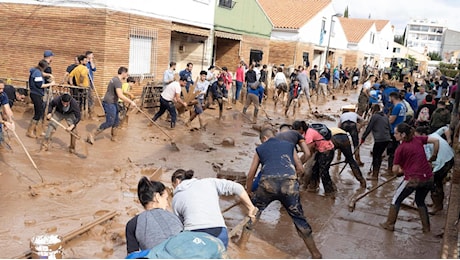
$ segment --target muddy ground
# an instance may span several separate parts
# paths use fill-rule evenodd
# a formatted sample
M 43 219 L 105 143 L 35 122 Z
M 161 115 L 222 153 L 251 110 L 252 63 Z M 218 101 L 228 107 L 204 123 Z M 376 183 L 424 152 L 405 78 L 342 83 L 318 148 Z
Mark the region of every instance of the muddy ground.
M 188 116 L 181 118 L 175 130 L 167 129 L 168 123 L 163 120 L 158 121 L 174 139 L 180 151 L 175 151 L 166 136 L 154 127 L 148 125 L 149 120 L 139 113 L 131 112 L 129 116 L 129 126 L 121 131 L 119 142 L 111 142 L 108 129 L 97 138 L 94 146 L 88 145 L 89 156 L 85 159 L 81 155 L 84 151 L 81 143 L 77 142 L 77 155 L 67 153 L 69 137 L 62 129 L 58 129 L 49 151 L 39 153 L 40 139 L 29 139 L 25 134 L 32 112 L 32 105 L 14 107 L 17 132 L 36 163 L 45 182 L 41 183 L 36 171 L 11 133 L 9 141 L 13 151 L 3 148 L 0 152 L 0 250 L 5 258 L 19 256 L 29 248 L 29 242 L 32 236 L 42 234 L 66 234 L 110 211 L 117 211 L 118 215 L 113 219 L 95 227 L 64 245 L 64 258 L 125 258 L 126 248 L 124 233 L 125 223 L 133 216 L 143 210 L 136 198 L 136 183 L 142 175 L 151 176 L 155 170 L 161 167 L 164 172 L 153 177 L 169 186 L 171 173 L 177 168 L 194 169 L 196 177 L 214 177 L 220 170 L 230 172 L 247 172 L 256 146 L 259 142 L 251 123 L 241 115 L 242 105 L 238 103 L 230 110 L 226 110 L 222 121 L 217 120 L 217 110 L 205 110 L 204 117 L 207 122 L 207 131 L 189 131 L 184 125 L 184 121 Z M 377 225 L 385 220 L 389 203 L 399 180 L 383 187 L 357 203 L 354 213 L 348 211 L 349 200 L 356 193 L 364 192 L 351 174 L 349 167 L 339 176 L 343 164 L 331 167 L 331 174 L 339 191 L 335 198 L 323 196 L 323 189 L 318 193 L 301 192 L 301 198 L 306 216 L 313 229 L 316 242 L 324 258 L 439 258 L 442 238 L 435 236 L 442 232 L 446 212 L 431 217 L 432 233 L 423 235 L 417 211 L 408 207 L 401 209 L 395 232 L 388 232 Z M 310 254 L 296 232 L 291 220 L 279 203 L 275 202 L 265 211 L 248 244 L 248 250 L 242 251 L 231 243 L 229 249 L 230 256 L 236 258 L 311 258 Z M 338 115 L 342 106 L 356 103 L 357 93 L 352 91 L 350 95 L 337 94 L 335 101 L 331 99 L 326 103 L 321 101 L 315 104 L 319 112 L 333 116 Z M 265 108 L 272 124 L 289 123 L 296 119 L 322 120 L 310 116 L 305 105 L 295 117 L 285 118 L 280 104 L 275 108 L 272 101 L 268 100 Z M 243 219 L 244 210 L 238 206 L 224 214 L 229 230 Z M 369 138 L 360 150 L 365 166 L 360 168 L 365 175 L 369 169 L 371 160 L 369 154 L 373 140 Z M 97 127 L 104 119 L 98 117 L 99 121 L 86 119 L 77 126 L 82 137 Z M 220 143 L 226 136 L 235 139 L 235 146 L 224 146 Z M 235 202 L 235 198 L 223 198 L 220 205 L 225 208 Z M 266 119 L 263 111 L 259 115 L 259 124 L 263 124 Z M 330 126 L 335 126 L 336 122 L 329 119 L 325 123 Z M 369 189 L 378 183 L 368 182 Z M 379 183 L 390 177 L 382 176 Z M 198 127 L 198 119 L 192 125 Z M 153 111 L 145 110 L 152 115 Z M 385 161 L 382 170 L 387 166 Z

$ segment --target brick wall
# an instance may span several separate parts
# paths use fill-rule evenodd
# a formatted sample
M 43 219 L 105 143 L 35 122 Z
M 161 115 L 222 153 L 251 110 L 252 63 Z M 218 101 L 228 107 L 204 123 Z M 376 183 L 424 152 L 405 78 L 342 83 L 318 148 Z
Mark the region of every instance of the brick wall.
M 158 28 L 157 53 L 157 67 L 153 72 L 156 76 L 161 78 L 163 72 L 168 66 L 169 60 L 170 32 L 171 23 L 166 21 L 123 13 L 91 8 L 75 8 L 35 5 L 13 4 L 3 3 L 0 12 L 0 20 L 3 27 L 0 33 L 0 51 L 3 58 L 3 66 L 0 66 L 0 77 L 21 78 L 27 79 L 29 75 L 29 69 L 37 65 L 39 60 L 43 58 L 43 50 L 50 49 L 55 53 L 52 63 L 53 73 L 58 83 L 62 80 L 67 66 L 72 63 L 75 55 L 82 54 L 89 49 L 95 53 L 97 68 L 94 78 L 99 95 L 103 95 L 109 80 L 116 75 L 119 66 L 128 66 L 129 58 L 129 32 L 131 27 Z M 135 94 L 140 94 L 141 88 L 135 88 Z
M 243 35 L 243 38 L 241 42 L 241 47 L 240 58 L 244 60 L 247 64 L 250 60 L 250 53 L 251 49 L 256 50 L 261 50 L 263 53 L 262 61 L 261 64 L 267 64 L 269 59 L 270 53 L 270 39 L 266 38 L 256 37 L 247 35 Z
M 296 42 L 292 42 L 282 41 L 271 40 L 270 43 L 269 47 L 270 51 L 270 54 L 268 62 L 270 64 L 275 64 L 277 65 L 284 64 L 288 66 L 294 63 L 295 47 L 296 49 Z
M 221 38 L 216 38 L 216 57 L 215 64 L 220 67 L 226 66 L 231 72 L 235 72 L 239 61 L 239 53 L 240 41 L 236 40 L 227 39 Z

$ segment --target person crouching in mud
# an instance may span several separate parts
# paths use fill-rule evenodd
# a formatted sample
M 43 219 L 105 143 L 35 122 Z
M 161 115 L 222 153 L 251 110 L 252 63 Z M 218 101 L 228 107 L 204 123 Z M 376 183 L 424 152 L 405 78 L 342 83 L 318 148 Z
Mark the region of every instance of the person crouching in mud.
M 238 195 L 248 210 L 248 216 L 254 220 L 257 210 L 252 203 L 247 193 L 242 185 L 233 181 L 223 179 L 211 178 L 198 179 L 194 178 L 194 171 L 190 170 L 186 171 L 182 169 L 177 169 L 171 177 L 174 189 L 174 195 L 172 203 L 172 207 L 174 212 L 182 221 L 184 225 L 184 230 L 204 232 L 221 239 L 227 249 L 228 243 L 228 234 L 224 219 L 221 212 L 219 204 L 219 196 Z
M 291 217 L 299 235 L 304 241 L 313 258 L 322 258 L 321 254 L 317 248 L 312 235 L 312 230 L 304 215 L 300 199 L 299 184 L 297 178 L 297 173 L 303 171 L 303 167 L 294 148 L 295 144 L 276 138 L 272 129 L 266 128 L 261 131 L 260 138 L 262 144 L 256 148 L 252 163 L 248 175 L 246 185 L 247 191 L 251 190 L 255 174 L 260 164 L 262 164 L 261 176 L 258 186 L 253 195 L 252 200 L 254 204 L 259 210 L 257 217 L 258 220 L 262 212 L 271 202 L 276 200 L 280 201 L 283 206 Z M 249 238 L 253 223 L 249 222 L 243 230 L 240 240 L 241 247 Z

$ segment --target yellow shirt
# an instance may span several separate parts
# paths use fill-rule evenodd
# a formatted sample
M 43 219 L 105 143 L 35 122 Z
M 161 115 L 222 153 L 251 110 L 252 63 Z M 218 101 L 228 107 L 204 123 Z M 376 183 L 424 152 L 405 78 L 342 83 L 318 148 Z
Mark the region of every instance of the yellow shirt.
M 122 84 L 122 90 L 123 94 L 128 92 L 130 91 L 130 87 L 129 83 L 126 82 Z M 123 100 L 121 99 L 119 99 L 118 102 L 123 102 Z
M 89 74 L 87 67 L 84 65 L 80 64 L 72 70 L 69 76 L 70 79 L 74 77 L 75 77 L 75 80 L 78 86 L 83 87 L 89 87 L 89 79 L 88 72 Z
M 346 134 L 348 133 L 344 130 L 340 128 L 336 127 L 329 127 L 329 128 L 331 131 L 332 136 L 336 135 L 337 134 Z

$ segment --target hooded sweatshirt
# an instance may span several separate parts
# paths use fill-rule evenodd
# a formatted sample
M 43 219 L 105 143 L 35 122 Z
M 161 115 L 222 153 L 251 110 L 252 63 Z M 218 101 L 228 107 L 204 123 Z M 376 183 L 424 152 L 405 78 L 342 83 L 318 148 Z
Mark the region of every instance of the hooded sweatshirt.
M 180 218 L 184 225 L 184 230 L 193 230 L 220 227 L 226 227 L 225 222 L 220 209 L 219 202 L 219 196 L 222 195 L 226 196 L 231 195 L 239 195 L 245 190 L 241 184 L 231 181 L 223 179 L 211 178 L 200 179 L 192 178 L 194 179 L 184 180 L 178 185 L 174 191 L 174 195 L 172 203 L 172 207 L 175 214 Z
M 42 86 L 44 83 L 44 79 L 42 73 L 39 69 L 35 68 L 31 68 L 30 71 L 29 82 L 30 92 L 31 94 L 35 94 L 40 96 L 44 96 L 44 90 L 42 87 Z

